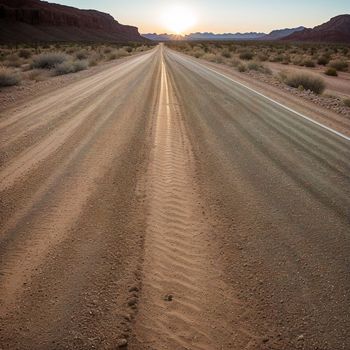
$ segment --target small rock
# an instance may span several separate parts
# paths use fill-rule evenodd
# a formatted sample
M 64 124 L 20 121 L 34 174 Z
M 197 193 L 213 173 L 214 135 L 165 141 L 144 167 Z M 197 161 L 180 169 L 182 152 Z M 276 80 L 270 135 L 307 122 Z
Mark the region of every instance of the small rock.
M 172 294 L 168 294 L 164 296 L 164 300 L 169 302 L 173 300 L 173 295 Z
M 128 344 L 128 343 L 127 339 L 123 338 L 121 340 L 120 338 L 117 342 L 117 347 L 118 349 L 126 347 Z
M 129 291 L 130 292 L 138 292 L 139 291 L 138 287 L 134 286 L 130 288 Z
M 297 341 L 303 341 L 304 339 L 304 335 L 300 335 L 297 337 Z

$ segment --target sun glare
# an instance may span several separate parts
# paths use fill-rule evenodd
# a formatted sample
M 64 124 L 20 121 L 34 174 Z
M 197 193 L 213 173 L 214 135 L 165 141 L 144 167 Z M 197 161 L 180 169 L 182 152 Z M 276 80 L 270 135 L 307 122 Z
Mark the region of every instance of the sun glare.
M 173 33 L 178 34 L 182 34 L 193 26 L 196 22 L 196 17 L 192 10 L 186 6 L 182 6 L 178 5 L 179 6 L 173 6 L 167 9 L 163 12 L 162 19 L 163 24 L 167 29 Z

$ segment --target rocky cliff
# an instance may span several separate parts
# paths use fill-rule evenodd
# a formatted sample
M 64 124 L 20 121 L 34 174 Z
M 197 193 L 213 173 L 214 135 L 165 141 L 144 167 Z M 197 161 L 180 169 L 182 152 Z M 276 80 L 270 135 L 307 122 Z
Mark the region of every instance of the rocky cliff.
M 329 21 L 321 25 L 317 26 L 312 29 L 306 29 L 302 31 L 294 33 L 284 39 L 284 40 L 295 41 L 323 42 L 338 43 L 350 43 L 350 14 L 340 15 L 333 18 Z
M 82 10 L 75 8 L 46 2 L 38 0 L 0 0 L 0 42 L 57 41 L 95 41 L 112 42 L 135 41 L 144 41 L 145 39 L 141 37 L 136 27 L 124 25 L 117 22 L 111 15 L 93 10 Z

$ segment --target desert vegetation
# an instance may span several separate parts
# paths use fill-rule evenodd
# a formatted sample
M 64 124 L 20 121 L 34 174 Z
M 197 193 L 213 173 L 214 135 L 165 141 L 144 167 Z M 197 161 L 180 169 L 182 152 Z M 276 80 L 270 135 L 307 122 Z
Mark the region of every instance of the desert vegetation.
M 197 58 L 232 67 L 236 71 L 250 76 L 253 78 L 282 89 L 331 109 L 339 113 L 349 115 L 349 103 L 342 95 L 324 94 L 327 84 L 326 80 L 332 77 L 337 80 L 346 73 L 350 73 L 350 51 L 348 45 L 334 44 L 271 42 L 241 42 L 237 41 L 233 42 L 217 41 L 215 42 L 171 42 L 166 44 L 171 48 Z
M 250 66 L 254 70 L 258 65 L 263 66 L 266 62 L 276 63 L 280 63 L 284 65 L 298 66 L 310 68 L 318 68 L 322 67 L 331 68 L 337 71 L 345 72 L 349 70 L 350 53 L 349 48 L 345 45 L 306 44 L 301 44 L 278 42 L 173 42 L 168 44 L 171 48 L 199 58 L 218 63 L 222 63 L 236 67 L 241 70 L 249 71 L 250 67 L 246 63 L 252 61 L 256 64 Z M 267 69 L 265 72 L 270 73 Z
M 0 87 L 6 87 L 16 85 L 26 81 L 38 81 L 47 79 L 54 76 L 74 73 L 102 63 L 111 61 L 145 51 L 153 47 L 151 44 L 138 43 L 118 44 L 87 44 L 65 43 L 57 43 L 58 44 L 24 45 L 6 45 L 0 46 Z
M 322 94 L 322 93 L 325 89 L 325 85 L 324 81 L 320 78 L 309 74 L 303 73 L 295 73 L 293 74 L 286 74 L 284 79 L 283 80 L 287 85 L 294 88 L 298 88 L 300 90 L 308 90 L 313 92 L 317 94 Z

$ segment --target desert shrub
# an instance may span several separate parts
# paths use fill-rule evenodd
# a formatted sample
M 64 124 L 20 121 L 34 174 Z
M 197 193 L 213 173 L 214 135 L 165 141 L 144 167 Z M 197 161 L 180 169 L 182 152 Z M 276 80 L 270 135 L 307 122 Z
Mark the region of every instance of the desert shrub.
M 284 56 L 280 54 L 278 55 L 272 56 L 270 59 L 271 62 L 280 62 L 284 61 Z
M 147 47 L 143 45 L 141 46 L 137 46 L 139 47 L 135 48 L 135 52 L 142 52 L 147 50 Z
M 221 53 L 222 56 L 226 58 L 231 58 L 232 56 L 231 51 L 230 53 L 229 49 L 225 48 Z
M 117 57 L 117 58 L 121 58 L 124 57 L 129 56 L 129 52 L 124 48 L 119 48 L 121 49 L 118 49 L 115 53 Z
M 201 47 L 197 46 L 195 46 L 192 51 L 192 55 L 197 58 L 199 58 L 203 56 L 204 54 L 204 52 Z
M 39 69 L 35 69 L 28 72 L 27 77 L 30 80 L 35 81 L 39 81 L 43 79 L 42 75 L 42 71 Z
M 208 53 L 204 54 L 202 58 L 209 61 L 214 62 L 216 61 L 216 55 L 212 53 Z
M 43 53 L 34 57 L 33 60 L 32 64 L 32 68 L 39 69 L 52 69 L 68 60 L 70 58 L 65 53 L 59 52 L 55 52 L 51 53 Z
M 103 52 L 105 53 L 103 54 L 108 54 L 112 52 L 112 49 L 109 47 L 105 48 L 104 48 Z
M 325 74 L 329 76 L 337 76 L 338 74 L 337 75 L 337 70 L 334 68 L 330 67 L 326 69 Z
M 346 71 L 348 67 L 348 63 L 344 61 L 338 60 L 334 60 L 329 63 L 329 67 L 336 69 L 338 71 Z
M 303 60 L 302 56 L 298 55 L 295 55 L 292 59 L 292 64 L 294 65 L 298 65 L 298 66 L 303 64 Z
M 349 99 L 345 99 L 343 102 L 345 106 L 350 107 L 350 99 L 348 98 Z
M 222 55 L 219 53 L 218 52 L 215 56 L 215 62 L 218 63 L 223 63 L 224 60 L 223 59 Z
M 320 65 L 327 65 L 329 62 L 329 58 L 326 57 L 326 56 L 322 56 L 318 58 L 317 63 Z
M 237 67 L 240 63 L 241 65 L 241 61 L 235 58 L 231 58 L 233 59 L 229 60 L 228 64 L 229 62 L 229 66 L 230 65 L 234 67 Z
M 307 67 L 311 68 L 315 67 L 315 65 L 314 61 L 310 60 L 305 60 L 303 63 L 304 66 Z
M 271 70 L 267 67 L 266 68 L 263 64 L 256 62 L 249 62 L 246 67 L 248 71 L 249 70 L 252 70 L 267 74 L 271 74 Z
M 100 54 L 96 53 L 94 53 L 89 59 L 89 66 L 94 66 L 98 65 L 98 63 L 102 60 L 102 56 Z
M 78 51 L 75 55 L 75 57 L 79 60 L 86 60 L 89 56 L 89 54 L 87 50 L 82 50 Z
M 107 60 L 112 61 L 110 60 L 114 60 L 118 58 L 116 52 L 113 52 L 111 53 L 107 56 Z
M 68 60 L 56 65 L 55 70 L 55 75 L 61 75 L 78 72 L 79 71 L 84 70 L 88 68 L 88 61 L 86 60 L 82 60 L 74 61 Z
M 294 74 L 290 74 L 286 76 L 285 83 L 289 86 L 290 86 L 294 88 L 299 88 L 301 85 L 305 90 L 309 90 L 312 91 L 317 94 L 321 94 L 325 89 L 325 85 L 324 81 L 320 78 L 309 74 L 301 73 L 296 73 Z
M 0 87 L 5 87 L 9 86 L 18 85 L 20 81 L 21 80 L 19 75 L 15 72 L 9 69 L 5 68 L 0 68 Z
M 253 57 L 254 56 L 252 52 L 250 51 L 244 51 L 240 53 L 239 58 L 243 60 L 251 60 Z
M 126 52 L 131 53 L 133 50 L 133 48 L 128 46 L 128 47 L 123 48 L 126 50 Z
M 79 71 L 85 70 L 89 67 L 89 63 L 88 60 L 78 60 L 80 61 L 75 61 L 74 64 L 74 72 L 78 72 Z
M 237 68 L 239 72 L 246 72 L 247 70 L 247 68 L 245 64 L 244 63 L 240 63 Z
M 27 59 L 31 57 L 32 55 L 32 54 L 31 50 L 27 49 L 20 49 L 18 53 L 18 56 L 22 58 Z
M 22 61 L 17 54 L 11 54 L 6 57 L 6 61 L 3 63 L 8 67 L 16 67 L 16 68 L 21 66 L 22 62 Z
M 263 62 L 268 60 L 268 56 L 264 54 L 259 54 L 258 57 L 259 60 Z
M 260 70 L 262 66 L 256 62 L 249 62 L 247 65 L 248 70 L 260 71 Z

